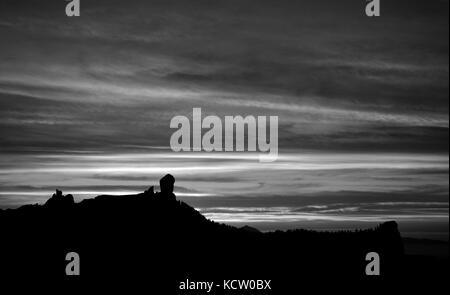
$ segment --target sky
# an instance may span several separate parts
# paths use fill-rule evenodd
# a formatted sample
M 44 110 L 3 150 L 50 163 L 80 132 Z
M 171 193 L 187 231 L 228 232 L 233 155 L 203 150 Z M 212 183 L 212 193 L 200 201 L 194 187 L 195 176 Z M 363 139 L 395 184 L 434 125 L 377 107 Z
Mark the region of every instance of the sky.
M 65 0 L 0 0 L 0 208 L 10 208 L 29 203 L 43 203 L 57 187 L 73 194 L 77 200 L 102 194 L 125 194 L 143 191 L 168 172 L 175 175 L 177 196 L 198 209 L 210 219 L 237 225 L 248 224 L 264 230 L 293 228 L 334 229 L 365 227 L 387 220 L 397 220 L 403 233 L 409 236 L 448 239 L 449 165 L 448 147 L 449 110 L 448 0 L 382 0 L 381 17 L 371 19 L 365 15 L 365 0 L 306 0 L 302 1 L 228 0 L 155 1 L 81 0 L 81 17 L 65 16 Z M 193 107 L 201 107 L 203 115 L 279 116 L 279 159 L 272 163 L 260 163 L 253 153 L 175 153 L 170 148 L 170 120 L 177 115 L 192 117 Z

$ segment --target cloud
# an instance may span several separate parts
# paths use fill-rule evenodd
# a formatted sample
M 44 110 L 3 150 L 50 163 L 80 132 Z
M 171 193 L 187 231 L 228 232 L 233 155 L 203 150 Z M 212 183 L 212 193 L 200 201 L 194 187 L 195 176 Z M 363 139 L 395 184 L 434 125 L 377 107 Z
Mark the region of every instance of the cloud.
M 108 0 L 84 1 L 80 18 L 67 18 L 64 13 L 65 1 L 3 0 L 0 4 L 0 34 L 2 41 L 0 66 L 0 204 L 17 205 L 32 200 L 32 191 L 44 193 L 54 185 L 64 186 L 85 196 L 102 191 L 134 191 L 168 172 L 174 172 L 180 185 L 196 192 L 187 192 L 182 198 L 199 207 L 282 207 L 292 211 L 298 208 L 317 212 L 321 209 L 304 206 L 326 206 L 328 216 L 343 210 L 347 214 L 360 213 L 369 216 L 378 210 L 388 210 L 393 218 L 402 215 L 430 216 L 428 209 L 443 210 L 422 204 L 411 214 L 409 202 L 443 202 L 448 196 L 448 79 L 448 1 L 432 0 L 387 1 L 383 5 L 383 17 L 375 21 L 364 16 L 364 2 L 360 0 L 280 1 L 259 0 L 193 1 L 130 1 Z M 170 118 L 177 115 L 191 116 L 193 107 L 201 107 L 204 115 L 279 115 L 279 162 L 264 166 L 256 162 L 253 154 L 174 154 L 167 149 L 172 131 L 169 127 Z M 370 199 L 379 205 L 363 205 Z

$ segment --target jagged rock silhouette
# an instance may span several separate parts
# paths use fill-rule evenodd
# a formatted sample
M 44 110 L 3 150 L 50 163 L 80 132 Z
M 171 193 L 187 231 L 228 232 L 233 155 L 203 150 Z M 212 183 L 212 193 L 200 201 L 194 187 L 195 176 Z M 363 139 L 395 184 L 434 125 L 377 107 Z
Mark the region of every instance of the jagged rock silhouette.
M 72 195 L 71 194 L 67 195 L 63 195 L 62 191 L 61 191 L 57 189 L 55 194 L 53 194 L 51 198 L 44 204 L 44 206 L 49 207 L 53 207 L 57 208 L 66 207 L 70 206 L 74 204 L 74 199 Z
M 161 192 L 155 195 L 157 196 L 155 197 L 165 200 L 171 201 L 175 201 L 176 197 L 173 192 L 174 190 L 175 179 L 172 175 L 168 174 L 166 175 L 160 179 L 160 186 Z
M 320 279 L 334 279 L 338 277 L 355 280 L 364 278 L 365 256 L 368 252 L 376 251 L 382 257 L 383 277 L 388 278 L 405 271 L 403 246 L 396 222 L 385 223 L 374 229 L 351 232 L 319 232 L 307 230 L 283 231 L 264 233 L 247 226 L 239 228 L 210 221 L 189 205 L 176 199 L 173 192 L 175 180 L 173 176 L 167 175 L 160 180 L 161 192 L 155 193 L 153 187 L 140 194 L 124 196 L 109 196 L 105 195 L 75 203 L 72 196 L 58 191 L 43 205 L 26 205 L 16 209 L 0 210 L 0 223 L 2 227 L 1 259 L 0 274 L 3 278 L 12 277 L 23 278 L 41 276 L 64 279 L 65 254 L 72 251 L 80 253 L 83 277 L 110 280 L 115 277 L 124 282 L 136 284 L 136 280 L 152 285 L 152 289 L 158 294 L 178 294 L 175 281 L 191 278 L 222 280 L 229 278 L 265 278 L 278 282 L 277 294 L 289 294 L 302 290 L 296 283 L 299 277 L 309 281 Z M 285 265 L 296 265 L 295 272 Z
M 152 186 L 144 192 L 144 195 L 151 197 L 154 196 L 154 186 Z

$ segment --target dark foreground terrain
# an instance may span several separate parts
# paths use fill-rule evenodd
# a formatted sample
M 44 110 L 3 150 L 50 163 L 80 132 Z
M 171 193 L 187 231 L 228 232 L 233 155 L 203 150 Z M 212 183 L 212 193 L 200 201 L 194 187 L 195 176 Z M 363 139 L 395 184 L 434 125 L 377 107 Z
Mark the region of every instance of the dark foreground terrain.
M 352 288 L 363 290 L 386 287 L 394 284 L 401 288 L 421 285 L 430 290 L 444 282 L 448 273 L 447 260 L 405 255 L 402 241 L 395 222 L 384 223 L 372 230 L 328 233 L 303 230 L 283 232 L 262 233 L 247 227 L 241 229 L 209 221 L 189 205 L 177 200 L 171 192 L 154 193 L 151 189 L 141 194 L 125 196 L 101 196 L 75 203 L 71 195 L 64 196 L 60 191 L 43 205 L 27 205 L 16 209 L 0 210 L 1 245 L 0 250 L 0 266 L 2 285 L 20 281 L 24 283 L 41 278 L 70 285 L 95 284 L 107 290 L 121 287 L 138 288 L 149 294 L 208 294 L 206 291 L 179 291 L 180 282 L 193 281 L 214 281 L 216 287 L 209 294 L 299 294 L 308 286 L 320 291 L 329 290 L 343 291 Z M 271 280 L 270 290 L 258 291 L 223 291 L 223 280 Z M 378 252 L 381 260 L 381 277 L 365 276 L 366 256 L 368 252 Z M 66 276 L 66 254 L 70 252 L 77 252 L 80 258 L 80 276 Z

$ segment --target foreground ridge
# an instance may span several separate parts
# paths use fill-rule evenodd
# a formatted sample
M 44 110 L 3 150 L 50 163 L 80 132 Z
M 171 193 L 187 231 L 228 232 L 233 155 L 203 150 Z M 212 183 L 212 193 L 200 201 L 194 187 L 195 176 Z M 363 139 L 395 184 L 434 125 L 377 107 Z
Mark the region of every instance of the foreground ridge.
M 141 194 L 121 196 L 103 195 L 76 203 L 72 195 L 65 195 L 59 190 L 43 205 L 26 205 L 19 208 L 0 211 L 0 224 L 4 225 L 3 230 L 4 242 L 1 246 L 3 276 L 40 276 L 65 278 L 65 255 L 69 252 L 78 252 L 83 262 L 83 277 L 107 278 L 118 277 L 124 280 L 140 278 L 153 279 L 155 285 L 165 290 L 167 284 L 173 286 L 173 280 L 194 277 L 222 278 L 231 274 L 235 277 L 263 277 L 284 282 L 287 286 L 299 277 L 310 279 L 343 277 L 361 280 L 365 278 L 366 256 L 369 252 L 377 252 L 382 260 L 382 278 L 394 278 L 404 267 L 403 243 L 396 222 L 386 222 L 373 229 L 365 230 L 334 232 L 320 232 L 304 229 L 264 233 L 247 226 L 240 228 L 213 222 L 185 203 L 177 200 L 173 192 L 175 177 L 167 175 L 160 180 L 161 192 L 155 192 L 153 186 Z M 290 271 L 286 264 L 298 266 L 295 272 Z

